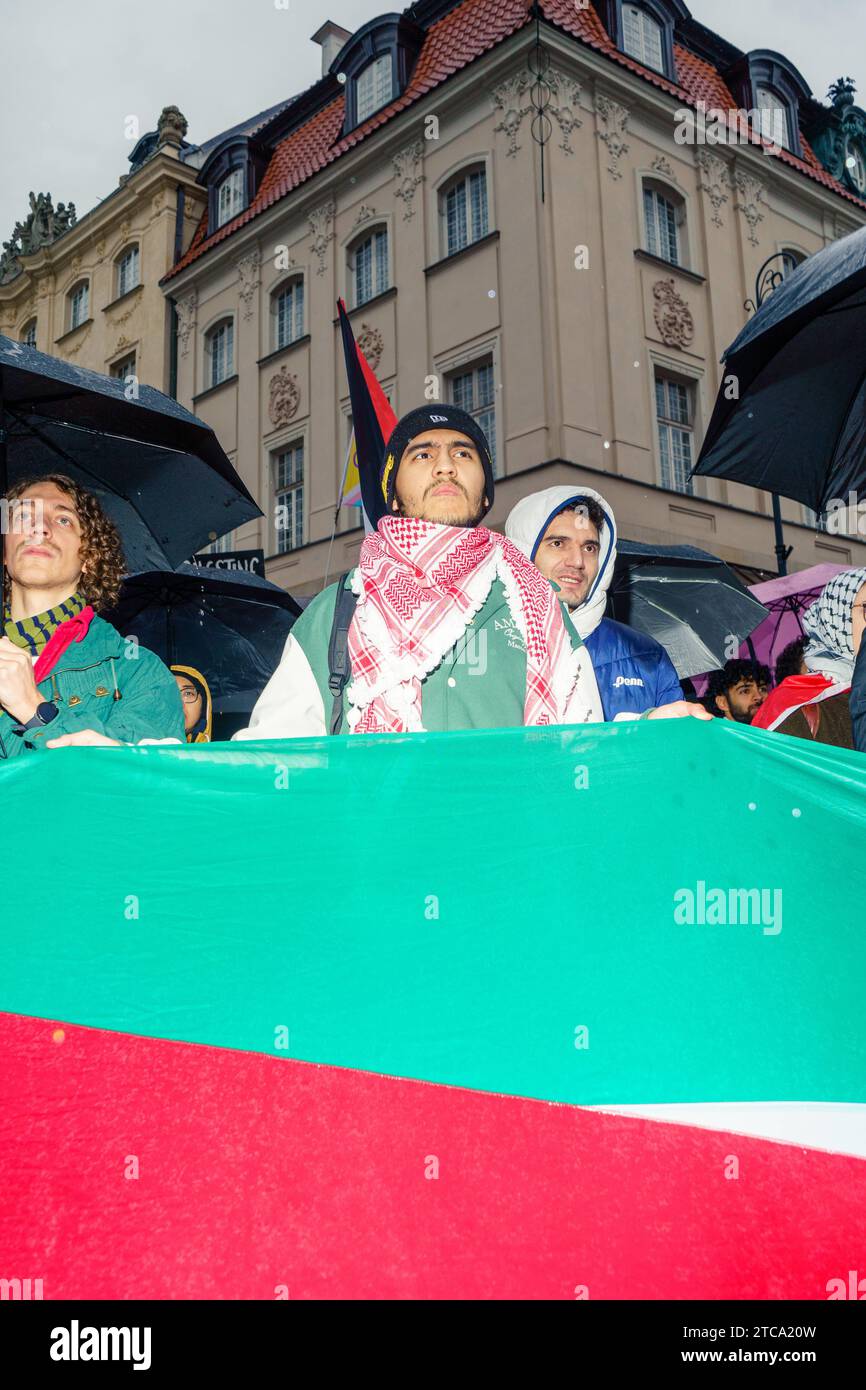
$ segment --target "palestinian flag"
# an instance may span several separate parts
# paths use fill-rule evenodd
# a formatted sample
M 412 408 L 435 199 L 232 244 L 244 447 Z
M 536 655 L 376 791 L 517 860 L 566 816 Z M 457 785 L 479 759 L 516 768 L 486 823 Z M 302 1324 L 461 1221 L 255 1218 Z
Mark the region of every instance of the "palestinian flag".
M 3 1277 L 43 1280 L 43 1298 L 843 1299 L 866 1295 L 866 1077 L 863 819 L 866 759 L 722 721 L 685 721 L 358 739 L 144 748 L 23 757 L 0 768 L 10 855 L 0 959 Z M 376 875 L 370 876 L 369 836 L 335 839 L 335 824 L 368 824 L 382 811 Z M 51 838 L 43 807 L 68 831 Z
M 339 299 L 338 307 L 353 420 L 353 430 L 342 492 L 342 505 L 356 505 L 361 500 L 370 529 L 374 529 L 386 509 L 379 482 L 380 470 L 385 443 L 397 422 L 397 418 L 369 363 L 355 340 L 344 301 Z M 354 501 L 347 501 L 346 488 L 351 487 Z

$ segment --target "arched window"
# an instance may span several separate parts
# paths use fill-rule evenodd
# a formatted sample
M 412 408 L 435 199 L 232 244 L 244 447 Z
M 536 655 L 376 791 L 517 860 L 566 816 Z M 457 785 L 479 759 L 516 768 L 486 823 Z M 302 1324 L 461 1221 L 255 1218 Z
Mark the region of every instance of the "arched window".
M 240 213 L 244 207 L 244 193 L 245 171 L 243 167 L 235 167 L 220 183 L 217 190 L 217 211 L 216 226 L 221 227 Z
M 443 256 L 452 255 L 488 234 L 488 208 L 486 171 L 483 166 L 475 169 L 463 171 L 446 185 L 440 193 L 440 211 L 443 236 Z
M 213 327 L 206 336 L 206 387 L 217 386 L 234 374 L 234 328 L 232 319 L 226 319 Z
M 388 249 L 388 230 L 383 227 L 365 236 L 353 244 L 349 252 L 349 268 L 352 278 L 354 307 L 358 307 L 385 291 L 389 286 Z
M 116 272 L 115 295 L 120 297 L 138 286 L 139 282 L 139 248 L 136 244 L 125 249 L 115 261 Z
M 759 117 L 758 133 L 767 141 L 786 149 L 791 150 L 791 139 L 788 103 L 770 87 L 756 84 L 755 93 Z
M 21 330 L 20 341 L 24 346 L 36 348 L 37 319 L 34 317 L 27 322 Z
M 89 282 L 85 280 L 80 282 L 71 289 L 67 297 L 68 311 L 68 331 L 75 329 L 87 320 L 89 316 Z
M 845 167 L 855 187 L 861 195 L 866 195 L 866 155 L 862 146 L 849 138 L 846 149 Z
M 627 3 L 623 8 L 623 48 L 627 54 L 643 64 L 657 71 L 664 71 L 663 44 L 663 29 L 661 24 L 642 7 Z
M 356 113 L 358 123 L 362 122 L 391 100 L 392 92 L 392 57 L 390 51 L 371 61 L 361 72 L 356 80 Z
M 645 248 L 649 253 L 677 266 L 686 266 L 688 262 L 687 243 L 685 232 L 685 202 L 671 187 L 649 179 L 643 181 L 643 204 Z
M 271 308 L 273 328 L 272 339 L 274 351 L 286 346 L 304 336 L 304 283 L 302 277 L 296 277 L 278 287 L 271 296 Z

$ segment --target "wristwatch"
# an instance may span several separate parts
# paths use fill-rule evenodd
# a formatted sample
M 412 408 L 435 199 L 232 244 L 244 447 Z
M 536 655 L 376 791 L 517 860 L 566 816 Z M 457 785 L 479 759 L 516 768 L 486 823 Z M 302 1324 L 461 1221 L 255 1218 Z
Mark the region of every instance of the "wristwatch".
M 31 719 L 21 726 L 23 730 L 29 730 L 45 726 L 55 719 L 59 713 L 58 707 L 52 702 L 46 701 L 40 703 Z

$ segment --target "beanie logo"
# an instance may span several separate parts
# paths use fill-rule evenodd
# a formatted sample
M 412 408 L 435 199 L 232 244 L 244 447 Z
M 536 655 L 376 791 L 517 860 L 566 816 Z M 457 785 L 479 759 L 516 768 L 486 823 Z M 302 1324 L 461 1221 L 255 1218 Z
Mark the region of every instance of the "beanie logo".
M 394 467 L 395 460 L 393 454 L 389 453 L 387 457 L 381 483 L 383 497 L 387 503 L 388 498 L 388 486 L 389 476 Z
M 430 415 L 430 422 L 440 422 L 447 423 L 448 417 L 443 416 L 439 415 Z

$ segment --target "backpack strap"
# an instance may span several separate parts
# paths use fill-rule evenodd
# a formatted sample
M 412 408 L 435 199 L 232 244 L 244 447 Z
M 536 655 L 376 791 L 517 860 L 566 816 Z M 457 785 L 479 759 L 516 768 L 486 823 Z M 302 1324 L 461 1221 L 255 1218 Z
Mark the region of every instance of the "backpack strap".
M 339 734 L 343 717 L 343 698 L 345 688 L 351 676 L 351 667 L 348 648 L 348 634 L 358 599 L 351 588 L 345 585 L 351 570 L 341 576 L 338 586 L 328 652 L 329 688 L 333 697 L 329 734 Z

